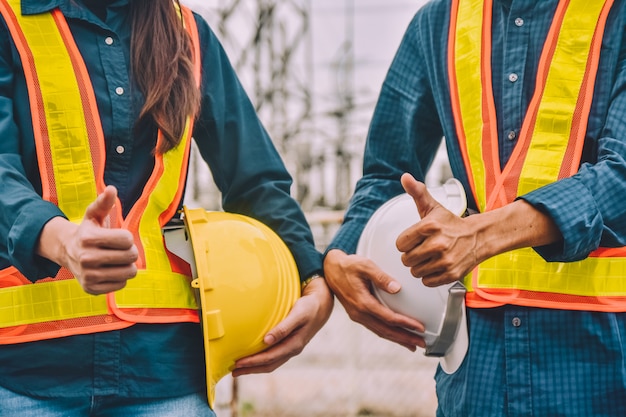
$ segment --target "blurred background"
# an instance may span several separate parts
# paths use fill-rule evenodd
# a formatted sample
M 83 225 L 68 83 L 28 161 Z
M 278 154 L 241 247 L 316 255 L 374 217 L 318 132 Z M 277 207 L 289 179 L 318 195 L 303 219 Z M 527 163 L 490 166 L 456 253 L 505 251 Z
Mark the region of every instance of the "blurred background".
M 182 0 L 191 8 L 205 17 L 220 40 L 268 131 L 294 179 L 292 193 L 302 206 L 313 229 L 318 248 L 323 251 L 339 225 L 362 168 L 362 154 L 368 127 L 380 87 L 407 25 L 425 0 Z M 382 339 L 350 320 L 338 301 L 330 320 L 301 354 L 271 374 L 224 378 L 218 385 L 216 410 L 219 417 L 341 417 L 364 416 L 387 417 L 426 417 L 435 415 L 436 401 L 433 376 L 437 361 L 423 356 L 423 350 L 414 353 Z M 186 198 L 187 206 L 220 209 L 220 196 L 204 163 L 194 156 L 190 167 L 191 175 Z M 451 175 L 443 147 L 425 181 L 431 186 L 442 184 Z

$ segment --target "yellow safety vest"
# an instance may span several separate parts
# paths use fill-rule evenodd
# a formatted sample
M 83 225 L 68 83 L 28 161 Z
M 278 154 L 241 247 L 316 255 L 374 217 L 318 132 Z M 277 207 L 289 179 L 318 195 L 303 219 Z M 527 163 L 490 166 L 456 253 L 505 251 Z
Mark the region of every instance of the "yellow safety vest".
M 512 202 L 516 197 L 575 173 L 579 168 L 593 94 L 605 24 L 613 1 L 572 0 L 559 2 L 539 63 L 536 87 L 515 148 L 505 167 L 501 170 L 498 154 L 498 133 L 491 75 L 491 0 L 453 0 L 449 36 L 448 63 L 452 106 L 459 143 L 474 198 L 480 211 L 488 211 Z M 549 308 L 606 311 L 626 311 L 626 249 L 598 249 L 585 260 L 569 263 L 547 262 L 530 247 L 498 255 L 480 264 L 463 282 L 468 288 L 467 305 L 471 307 L 490 307 L 509 304 Z
M 189 266 L 165 249 L 161 230 L 163 225 L 174 215 L 181 201 L 187 170 L 193 122 L 189 117 L 181 143 L 167 153 L 155 155 L 155 166 L 142 194 L 126 217 L 122 218 L 119 203 L 111 219 L 112 227 L 125 228 L 132 233 L 140 253 L 137 276 L 128 282 L 125 288 L 117 292 L 95 296 L 85 293 L 69 271 L 63 267 L 57 276 L 31 283 L 13 267 L 0 271 L 0 344 L 15 343 L 125 328 L 137 323 L 198 322 L 197 306 L 190 282 Z M 38 15 L 22 15 L 20 0 L 0 0 L 0 9 L 19 53 L 27 82 L 44 199 L 57 204 L 70 221 L 80 223 L 87 207 L 104 188 L 105 143 L 94 93 L 86 67 L 62 13 L 57 9 Z M 183 7 L 180 12 L 193 44 L 196 81 L 200 83 L 200 64 L 197 28 L 191 11 Z M 160 132 L 157 141 L 164 140 Z

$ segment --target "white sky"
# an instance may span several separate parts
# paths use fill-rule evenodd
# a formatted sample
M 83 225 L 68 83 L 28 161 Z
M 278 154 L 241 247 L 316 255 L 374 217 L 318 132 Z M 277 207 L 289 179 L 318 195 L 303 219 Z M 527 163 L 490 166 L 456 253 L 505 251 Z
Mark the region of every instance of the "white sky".
M 346 87 L 346 83 L 350 83 L 355 96 L 355 101 L 360 113 L 356 115 L 354 135 L 365 135 L 368 121 L 381 84 L 405 30 L 412 17 L 425 0 L 310 0 L 312 68 L 306 68 L 312 78 L 311 83 L 313 90 L 315 111 L 321 113 L 336 105 L 337 90 Z M 354 71 L 349 79 L 338 79 L 335 65 L 348 36 L 352 25 Z M 218 22 L 214 12 L 225 2 L 218 0 L 182 0 L 188 5 L 205 16 L 211 25 L 215 26 Z M 257 1 L 253 0 L 244 0 L 240 3 L 241 27 L 230 26 L 245 38 L 249 32 L 249 27 Z M 235 53 L 232 46 L 226 43 L 225 47 L 233 61 Z M 239 74 L 247 88 L 246 74 Z M 355 10 L 353 14 L 346 13 L 351 9 Z M 236 38 L 237 32 L 229 36 Z
M 349 195 L 350 191 L 344 187 L 337 191 L 336 184 L 339 178 L 345 179 L 351 187 L 361 175 L 361 156 L 374 106 L 383 80 L 408 24 L 416 12 L 428 0 L 308 0 L 310 15 L 310 31 L 307 43 L 301 46 L 291 68 L 292 75 L 301 82 L 306 82 L 312 94 L 312 134 L 307 134 L 308 147 L 302 148 L 315 159 L 323 155 L 328 164 L 321 172 L 325 180 L 311 182 L 311 194 L 324 195 L 331 206 L 336 195 Z M 181 0 L 205 17 L 222 42 L 234 66 L 241 55 L 241 51 L 252 39 L 256 17 L 257 0 L 241 0 L 237 9 L 228 22 L 226 35 L 221 35 L 217 26 L 219 22 L 218 11 L 234 1 L 220 0 Z M 276 0 L 284 30 L 291 35 L 302 27 L 302 22 L 291 7 L 292 3 L 304 5 L 306 0 Z M 329 115 L 341 105 L 338 95 L 349 87 L 353 93 L 356 110 L 347 118 L 346 129 L 342 134 L 339 119 Z M 251 68 L 254 57 L 250 51 L 247 63 L 237 72 L 244 86 L 254 102 L 254 72 Z M 336 70 L 340 58 L 347 56 L 343 52 L 347 41 L 351 36 L 353 44 L 353 66 L 352 75 L 347 77 Z M 352 156 L 345 171 L 338 174 L 333 161 L 335 146 L 329 146 L 329 141 L 333 141 Z M 291 172 L 296 172 L 297 168 L 293 163 L 300 160 L 301 152 L 297 146 L 290 145 L 281 151 Z M 272 127 L 270 119 L 272 115 L 263 108 L 259 115 L 274 138 L 280 135 Z M 298 102 L 289 105 L 289 110 L 296 114 Z M 440 181 L 439 174 L 435 173 L 432 180 L 426 182 L 436 183 Z M 440 164 L 446 165 L 444 156 Z

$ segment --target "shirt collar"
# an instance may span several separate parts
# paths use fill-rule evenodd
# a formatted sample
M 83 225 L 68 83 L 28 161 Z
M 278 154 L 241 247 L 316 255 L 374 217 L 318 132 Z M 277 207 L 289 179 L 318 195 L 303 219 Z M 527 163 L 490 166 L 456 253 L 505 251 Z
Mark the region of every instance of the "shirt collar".
M 512 4 L 513 0 L 494 0 L 494 3 L 498 3 L 505 7 L 505 8 L 510 9 Z
M 104 23 L 94 16 L 93 13 L 86 8 L 81 0 L 21 0 L 22 13 L 25 15 L 31 15 L 49 12 L 56 8 L 60 8 L 64 16 L 68 18 L 75 18 L 85 20 L 103 27 Z M 127 5 L 130 0 L 102 0 L 108 2 L 110 6 L 114 6 L 118 7 Z
M 82 1 L 68 0 L 21 0 L 22 13 L 26 15 L 43 13 L 48 12 L 53 9 L 59 7 L 64 11 L 74 11 L 83 9 Z M 130 0 L 108 0 L 109 5 L 121 6 L 127 4 Z
M 36 14 L 43 13 L 47 12 L 66 3 L 66 0 L 21 0 L 22 13 L 26 15 Z

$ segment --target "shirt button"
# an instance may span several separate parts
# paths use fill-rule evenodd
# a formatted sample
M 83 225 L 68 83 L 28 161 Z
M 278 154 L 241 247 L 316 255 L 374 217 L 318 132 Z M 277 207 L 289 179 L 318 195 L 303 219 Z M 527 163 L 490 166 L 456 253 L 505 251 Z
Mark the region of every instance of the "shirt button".
M 117 87 L 115 90 L 116 94 L 121 96 L 122 95 L 124 94 L 124 88 L 120 87 Z
M 521 325 L 521 319 L 517 317 L 514 317 L 512 320 L 512 325 L 515 327 L 520 327 Z
M 514 21 L 515 25 L 519 27 L 523 26 L 524 22 L 524 20 L 523 19 L 518 17 Z
M 112 45 L 114 42 L 113 38 L 111 37 L 106 37 L 105 39 L 105 43 L 108 45 Z
M 512 141 L 513 140 L 516 138 L 516 132 L 512 130 L 513 131 L 509 131 L 508 135 L 507 133 L 507 138 Z
M 510 82 L 516 82 L 518 79 L 518 75 L 516 73 L 513 73 L 509 74 L 508 78 Z
M 118 145 L 115 150 L 119 154 L 123 154 L 125 150 L 124 146 L 120 145 Z

